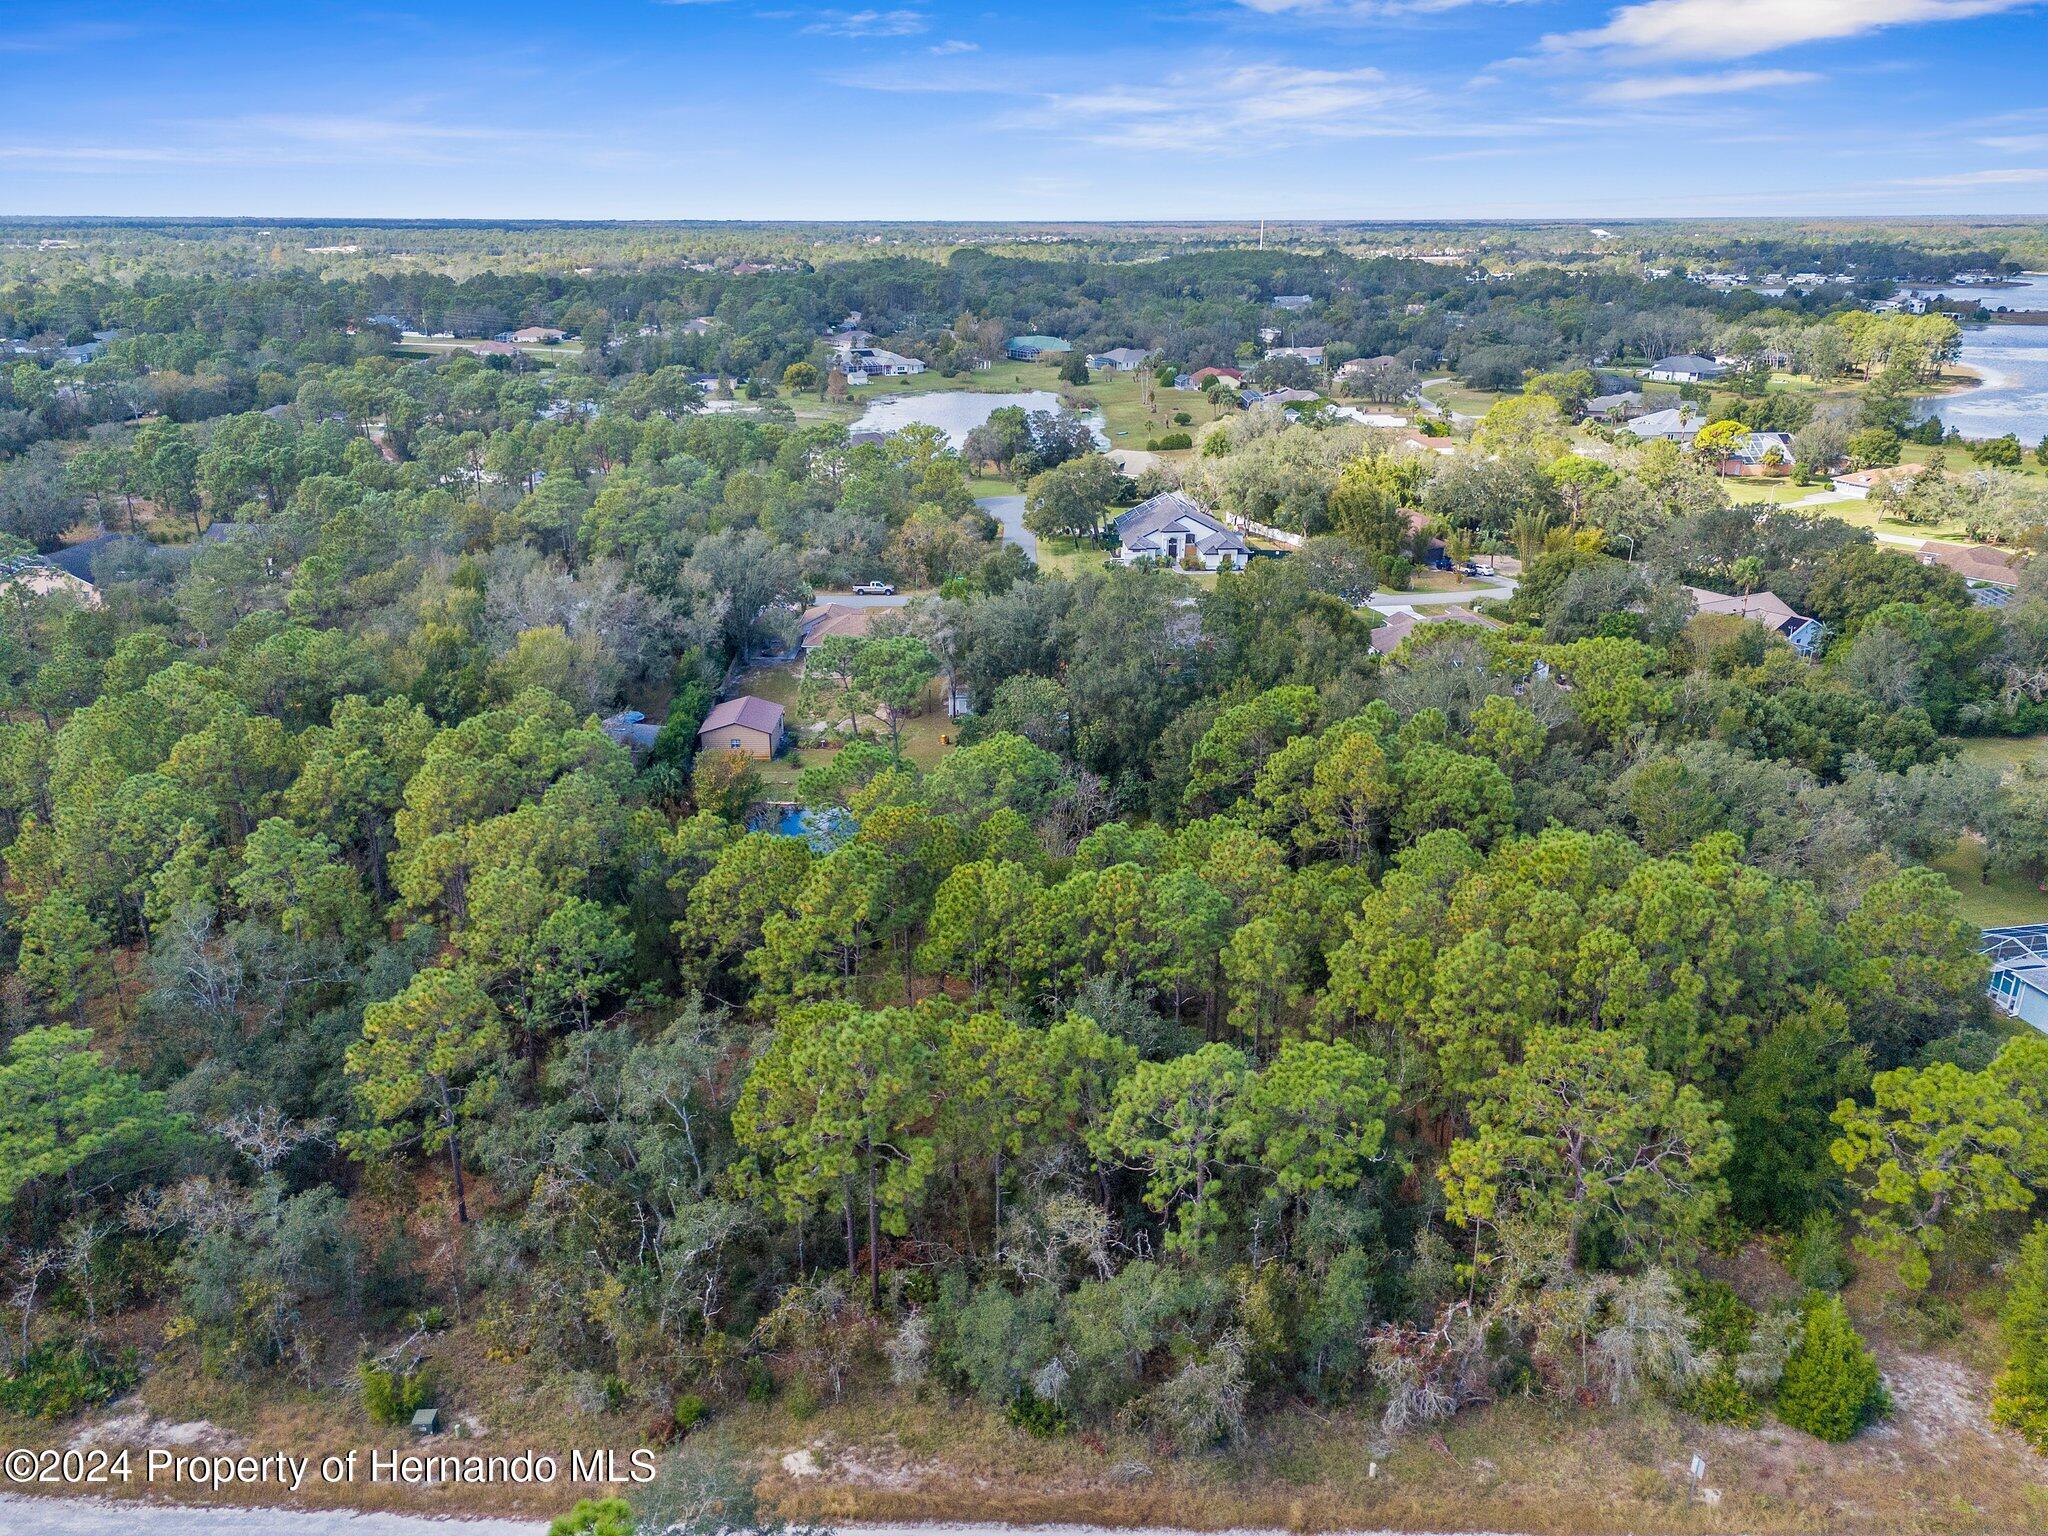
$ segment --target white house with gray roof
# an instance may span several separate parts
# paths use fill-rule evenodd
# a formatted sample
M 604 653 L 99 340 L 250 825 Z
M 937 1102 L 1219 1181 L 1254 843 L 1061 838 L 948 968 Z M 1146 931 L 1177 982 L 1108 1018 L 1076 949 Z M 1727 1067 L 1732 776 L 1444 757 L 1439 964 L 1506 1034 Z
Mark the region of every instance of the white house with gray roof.
M 1651 381 L 1675 383 L 1701 383 L 1717 378 L 1726 372 L 1726 367 L 1715 359 L 1696 354 L 1683 354 L 1658 359 L 1651 363 L 1643 376 Z
M 1689 445 L 1697 434 L 1707 423 L 1705 414 L 1688 405 L 1651 412 L 1636 417 L 1624 423 L 1622 429 L 1642 441 L 1662 439 Z
M 1147 499 L 1119 517 L 1113 526 L 1119 541 L 1119 558 L 1126 566 L 1148 559 L 1179 567 L 1192 547 L 1205 570 L 1219 570 L 1227 560 L 1235 569 L 1243 566 L 1250 550 L 1241 534 L 1225 525 L 1182 492 L 1166 491 Z

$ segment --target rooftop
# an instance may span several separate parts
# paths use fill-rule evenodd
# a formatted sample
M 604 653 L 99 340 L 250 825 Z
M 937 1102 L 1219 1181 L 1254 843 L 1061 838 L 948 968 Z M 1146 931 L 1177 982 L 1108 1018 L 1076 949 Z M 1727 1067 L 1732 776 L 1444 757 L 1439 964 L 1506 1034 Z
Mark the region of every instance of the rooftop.
M 709 732 L 736 726 L 760 731 L 772 736 L 780 733 L 784 716 L 783 706 L 752 695 L 744 695 L 717 703 L 707 715 L 698 732 L 700 737 Z

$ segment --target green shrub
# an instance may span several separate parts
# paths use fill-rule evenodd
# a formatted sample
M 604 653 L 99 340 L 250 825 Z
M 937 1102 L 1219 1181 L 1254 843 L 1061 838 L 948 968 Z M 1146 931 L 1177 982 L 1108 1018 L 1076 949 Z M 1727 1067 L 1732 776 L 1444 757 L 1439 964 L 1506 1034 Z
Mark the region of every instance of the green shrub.
M 798 1422 L 808 1419 L 818 1408 L 818 1398 L 816 1390 L 807 1376 L 797 1376 L 783 1392 L 784 1405 L 791 1419 Z
M 1028 1385 L 1020 1388 L 1007 1407 L 1006 1415 L 1010 1423 L 1036 1438 L 1052 1438 L 1067 1433 L 1072 1427 L 1071 1419 L 1064 1407 L 1056 1401 L 1038 1396 Z
M 419 1409 L 433 1405 L 433 1388 L 430 1374 L 424 1365 L 408 1372 L 364 1360 L 359 1366 L 363 1405 L 372 1422 L 388 1426 L 407 1424 Z
M 1731 1360 L 1748 1348 L 1756 1321 L 1756 1314 L 1725 1282 L 1697 1278 L 1685 1287 L 1686 1308 L 1694 1320 L 1693 1339 L 1699 1347 Z
M 1704 1422 L 1751 1428 L 1762 1422 L 1762 1412 L 1756 1401 L 1741 1384 L 1730 1365 L 1721 1364 L 1680 1399 L 1680 1407 Z
M 1830 1442 L 1847 1441 L 1864 1425 L 1888 1411 L 1889 1402 L 1876 1361 L 1856 1331 L 1840 1298 L 1815 1296 L 1806 1304 L 1799 1341 L 1788 1360 L 1776 1394 L 1776 1412 L 1784 1422 Z
M 772 1401 L 775 1395 L 775 1382 L 772 1374 L 765 1364 L 758 1360 L 749 1360 L 746 1366 L 746 1378 L 745 1397 L 750 1404 L 762 1405 Z
M 1906 1338 L 1917 1348 L 1925 1350 L 1956 1337 L 1962 1330 L 1965 1320 L 1960 1306 L 1950 1298 L 1926 1292 L 1910 1292 L 1887 1299 L 1880 1312 L 1888 1329 Z
M 2038 1450 L 2048 1452 L 2048 1225 L 2037 1224 L 2021 1246 L 2011 1272 L 2011 1283 L 2001 1317 L 2001 1328 L 2007 1352 L 2006 1364 L 1994 1383 L 1992 1420 L 2016 1431 Z
M 1786 1251 L 1786 1265 L 1796 1279 L 1807 1289 L 1828 1292 L 1840 1291 L 1853 1277 L 1839 1219 L 1832 1212 L 1816 1210 L 1808 1216 Z
M 1151 451 L 1165 451 L 1186 449 L 1192 447 L 1193 441 L 1191 434 L 1184 431 L 1175 431 L 1147 440 L 1147 449 Z
M 627 1381 L 615 1374 L 608 1374 L 601 1380 L 600 1389 L 606 1412 L 616 1414 L 624 1409 L 630 1397 L 630 1391 Z
M 686 1434 L 705 1418 L 708 1412 L 708 1406 L 704 1398 L 694 1393 L 689 1393 L 677 1398 L 674 1410 L 674 1420 L 678 1429 Z
M 55 1421 L 65 1419 L 89 1406 L 103 1404 L 131 1388 L 139 1378 L 131 1355 L 115 1361 L 104 1360 L 81 1340 L 46 1342 L 28 1353 L 8 1376 L 0 1379 L 0 1408 L 15 1415 Z
M 597 1500 L 580 1500 L 568 1514 L 555 1520 L 548 1529 L 548 1536 L 633 1536 L 638 1524 L 626 1499 L 615 1497 Z

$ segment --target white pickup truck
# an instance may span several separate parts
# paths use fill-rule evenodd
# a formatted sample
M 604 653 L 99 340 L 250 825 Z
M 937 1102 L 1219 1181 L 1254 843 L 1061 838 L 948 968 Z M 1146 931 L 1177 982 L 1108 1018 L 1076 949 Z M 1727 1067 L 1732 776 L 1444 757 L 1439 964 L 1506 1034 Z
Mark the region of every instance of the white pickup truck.
M 895 595 L 896 589 L 893 584 L 882 581 L 870 581 L 856 584 L 850 589 L 854 595 L 872 596 Z

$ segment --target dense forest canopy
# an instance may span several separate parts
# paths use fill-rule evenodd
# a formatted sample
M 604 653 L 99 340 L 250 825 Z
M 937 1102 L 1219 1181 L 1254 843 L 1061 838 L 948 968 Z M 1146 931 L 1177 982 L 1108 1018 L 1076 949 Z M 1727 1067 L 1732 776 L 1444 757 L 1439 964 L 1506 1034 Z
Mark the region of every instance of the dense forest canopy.
M 355 1359 L 379 1413 L 426 1358 L 476 1345 L 502 1370 L 590 1382 L 609 1409 L 924 1390 L 982 1403 L 1034 1432 L 1138 1426 L 1187 1453 L 1244 1437 L 1289 1403 L 1367 1413 L 1396 1433 L 1502 1397 L 1667 1397 L 1703 1418 L 1850 1434 L 1882 1405 L 1841 1301 L 1848 1245 L 1922 1309 L 1978 1292 L 2027 1231 L 2048 1167 L 2048 1046 L 1991 1011 L 1978 934 L 1929 860 L 1973 832 L 1996 868 L 2043 872 L 2048 779 L 1997 777 L 1956 744 L 2048 724 L 2048 564 L 2026 566 L 2006 607 L 1825 511 L 1736 505 L 1697 453 L 1565 422 L 1598 367 L 1738 338 L 1787 338 L 1862 391 L 1867 417 L 1792 421 L 1814 464 L 1899 444 L 1898 394 L 1952 349 L 1954 325 L 1867 324 L 1857 284 L 1771 299 L 1562 258 L 1505 277 L 1399 257 L 1233 245 L 1138 261 L 1016 247 L 773 260 L 795 234 L 714 233 L 597 268 L 237 269 L 253 230 L 129 228 L 124 270 L 17 275 L 0 288 L 0 334 L 38 343 L 0 371 L 0 525 L 16 558 L 97 538 L 89 591 L 0 588 L 1 1261 L 15 1313 L 0 1409 L 63 1412 L 163 1366 L 317 1389 Z M 796 410 L 846 315 L 946 374 L 967 374 L 1020 331 L 1157 350 L 1168 374 L 1255 357 L 1278 293 L 1315 301 L 1276 323 L 1324 369 L 1383 355 L 1509 392 L 1452 456 L 1407 452 L 1384 430 L 1264 410 L 1219 421 L 1194 455 L 1126 475 L 1055 419 L 986 458 L 917 427 L 872 442 Z M 975 501 L 994 461 L 1023 479 L 1046 536 L 1093 538 L 1106 512 L 1170 484 L 1303 542 L 1203 582 L 1157 565 L 1037 567 Z M 848 725 L 777 790 L 743 757 L 697 747 L 697 723 L 748 666 L 789 652 L 814 594 L 882 574 L 919 594 L 806 663 L 802 710 Z M 1431 538 L 1521 556 L 1520 587 L 1481 624 L 1427 624 L 1382 656 L 1362 594 L 1408 575 Z M 2034 479 L 1933 470 L 1913 492 L 2019 546 L 2048 522 Z M 2006 1277 L 2019 1313 L 2002 1413 L 2048 1436 L 2041 1237 Z M 1873 234 L 1796 232 L 1717 247 L 1883 278 L 1935 258 Z M 1759 1316 L 1699 1267 L 1754 1240 L 1774 1245 L 1809 1299 Z M 1812 659 L 1763 626 L 1695 610 L 1688 586 L 1774 594 L 1825 628 Z M 570 334 L 558 358 L 401 352 L 399 330 L 488 336 L 526 324 Z M 904 721 L 971 699 L 934 758 L 903 749 Z M 636 753 L 603 723 L 627 707 L 667 723 Z M 1734 391 L 1722 419 L 1762 429 L 1780 397 Z M 526 239 L 502 228 L 420 231 L 445 247 Z M 1933 247 L 1947 264 L 2008 259 L 1972 243 Z

